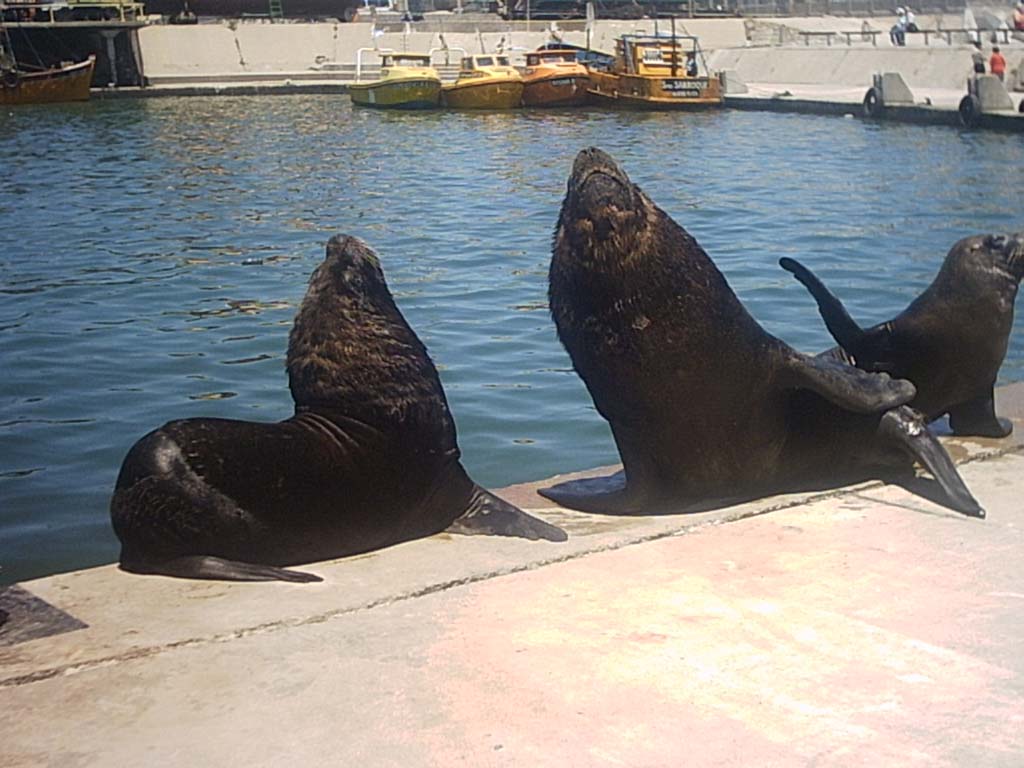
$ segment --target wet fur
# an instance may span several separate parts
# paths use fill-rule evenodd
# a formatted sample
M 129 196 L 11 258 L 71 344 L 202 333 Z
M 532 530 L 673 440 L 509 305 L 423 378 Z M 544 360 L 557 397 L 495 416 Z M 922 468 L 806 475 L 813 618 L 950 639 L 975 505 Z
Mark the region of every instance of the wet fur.
M 574 166 L 555 232 L 548 299 L 559 336 L 601 415 L 608 419 L 625 468 L 626 488 L 612 497 L 559 492 L 558 487 L 541 492 L 562 504 L 595 511 L 633 512 L 716 496 L 754 495 L 799 487 L 854 470 L 870 475 L 870 467 L 917 449 L 916 444 L 894 445 L 892 429 L 882 429 L 883 417 L 914 397 L 909 383 L 867 375 L 836 360 L 804 356 L 765 332 L 745 309 L 700 245 L 625 176 L 610 157 L 594 149 L 581 152 Z M 978 509 L 949 462 L 946 468 L 963 491 L 952 503 L 968 512 Z M 912 414 L 900 412 L 899 428 L 911 432 Z
M 442 531 L 466 514 L 458 530 L 564 540 L 564 533 L 501 501 L 472 482 L 461 466 L 454 425 L 437 372 L 421 342 L 403 318 L 389 293 L 375 253 L 357 238 L 335 237 L 328 243 L 326 260 L 314 271 L 290 335 L 287 367 L 296 415 L 277 424 L 220 419 L 191 419 L 171 422 L 143 437 L 129 452 L 121 468 L 111 505 L 112 524 L 122 543 L 121 564 L 126 570 L 201 578 L 314 580 L 280 567 L 359 553 Z M 491 525 L 481 524 L 481 508 L 491 513 Z
M 857 366 L 867 371 L 882 371 L 913 382 L 918 392 L 911 405 L 924 413 L 929 421 L 950 413 L 951 425 L 956 433 L 1003 436 L 1013 429 L 1009 422 L 995 417 L 992 399 L 997 374 L 1005 356 L 1013 324 L 1015 299 L 1024 270 L 1024 232 L 1012 236 L 978 235 L 962 239 L 953 245 L 933 282 L 897 317 L 864 330 L 858 326 L 839 301 L 808 269 L 791 258 L 779 261 L 784 268 L 793 273 L 815 297 L 826 325 L 841 348 L 829 352 L 834 355 L 842 353 Z

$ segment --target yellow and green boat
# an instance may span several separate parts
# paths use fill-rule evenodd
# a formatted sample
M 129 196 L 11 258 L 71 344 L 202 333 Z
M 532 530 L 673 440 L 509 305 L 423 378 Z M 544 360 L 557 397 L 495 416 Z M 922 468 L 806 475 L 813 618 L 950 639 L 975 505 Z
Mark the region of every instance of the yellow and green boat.
M 353 105 L 393 109 L 430 109 L 440 106 L 441 82 L 439 74 L 431 64 L 431 54 L 380 52 L 381 66 L 379 79 L 360 83 L 357 69 L 357 81 L 349 85 L 349 92 Z

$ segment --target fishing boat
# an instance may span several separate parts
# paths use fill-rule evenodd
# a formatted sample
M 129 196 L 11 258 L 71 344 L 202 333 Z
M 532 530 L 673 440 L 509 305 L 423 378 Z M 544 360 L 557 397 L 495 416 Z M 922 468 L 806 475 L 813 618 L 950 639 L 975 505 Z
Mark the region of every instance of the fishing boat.
M 380 51 L 380 74 L 377 80 L 360 82 L 361 61 L 357 61 L 357 81 L 349 85 L 349 93 L 353 103 L 357 105 L 393 109 L 426 109 L 439 107 L 442 83 L 438 72 L 431 64 L 431 54 L 386 52 Z
M 694 109 L 720 107 L 724 102 L 720 78 L 717 74 L 709 71 L 697 38 L 692 35 L 674 35 L 667 36 L 625 35 L 617 40 L 614 59 L 608 67 L 589 66 L 589 96 L 595 103 L 638 109 Z
M 464 57 L 461 61 L 460 71 L 456 82 L 442 86 L 442 100 L 446 106 L 459 109 L 506 109 L 520 106 L 523 93 L 523 78 L 517 70 L 511 66 L 507 55 L 481 54 Z
M 523 74 L 523 106 L 574 106 L 586 103 L 589 80 L 587 69 L 578 61 L 576 51 L 567 49 L 545 49 L 527 53 L 525 70 Z
M 31 66 L 16 60 L 5 26 L 0 25 L 0 105 L 35 104 L 88 100 L 90 85 L 95 64 L 95 56 L 91 55 L 83 62 L 63 62 L 55 66 Z

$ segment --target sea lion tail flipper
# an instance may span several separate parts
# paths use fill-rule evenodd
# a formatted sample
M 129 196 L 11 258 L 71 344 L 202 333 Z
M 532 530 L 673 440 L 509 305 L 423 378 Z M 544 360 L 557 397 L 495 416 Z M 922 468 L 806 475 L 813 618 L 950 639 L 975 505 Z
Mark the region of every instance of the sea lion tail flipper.
M 884 414 L 879 425 L 878 435 L 892 443 L 921 463 L 933 476 L 945 493 L 951 508 L 971 517 L 984 518 L 985 512 L 966 486 L 949 455 L 943 447 L 927 428 L 923 416 L 909 407 L 900 407 Z
M 1002 438 L 1008 436 L 1013 431 L 1013 424 L 1008 419 L 997 417 L 994 410 L 994 403 L 993 394 L 990 388 L 988 394 L 957 405 L 948 409 L 951 430 L 958 435 L 963 435 Z
M 476 485 L 468 509 L 445 530 L 449 532 L 466 535 L 491 535 L 510 536 L 534 540 L 544 539 L 550 541 L 559 542 L 567 540 L 567 534 L 561 529 L 529 514 Z
M 807 289 L 816 301 L 821 315 L 829 332 L 840 346 L 849 351 L 857 347 L 865 332 L 851 317 L 840 300 L 807 268 L 794 259 L 784 257 L 779 260 L 780 266 L 794 275 Z
M 787 357 L 779 369 L 780 385 L 789 387 L 809 389 L 842 408 L 859 413 L 875 413 L 888 410 L 909 402 L 917 394 L 914 385 L 907 380 L 891 378 L 887 373 L 866 372 L 828 356 L 811 357 L 786 350 Z
M 313 574 L 268 565 L 242 562 L 211 556 L 183 556 L 156 562 L 138 561 L 122 557 L 120 565 L 122 569 L 134 573 L 163 575 L 184 578 L 235 581 L 282 581 L 296 583 L 321 582 L 322 578 Z
M 637 514 L 643 509 L 643 499 L 625 482 L 625 474 L 621 471 L 608 476 L 587 478 L 563 482 L 547 488 L 537 489 L 540 495 L 564 507 L 591 513 L 624 515 Z

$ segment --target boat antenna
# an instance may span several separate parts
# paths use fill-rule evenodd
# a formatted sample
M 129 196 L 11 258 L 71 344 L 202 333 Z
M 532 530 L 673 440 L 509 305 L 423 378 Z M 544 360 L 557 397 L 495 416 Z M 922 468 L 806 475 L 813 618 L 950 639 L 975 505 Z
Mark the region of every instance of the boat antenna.
M 678 47 L 675 28 L 675 18 L 673 14 L 671 18 L 671 36 L 672 40 L 671 63 L 671 71 L 672 77 L 676 77 L 678 68 Z

